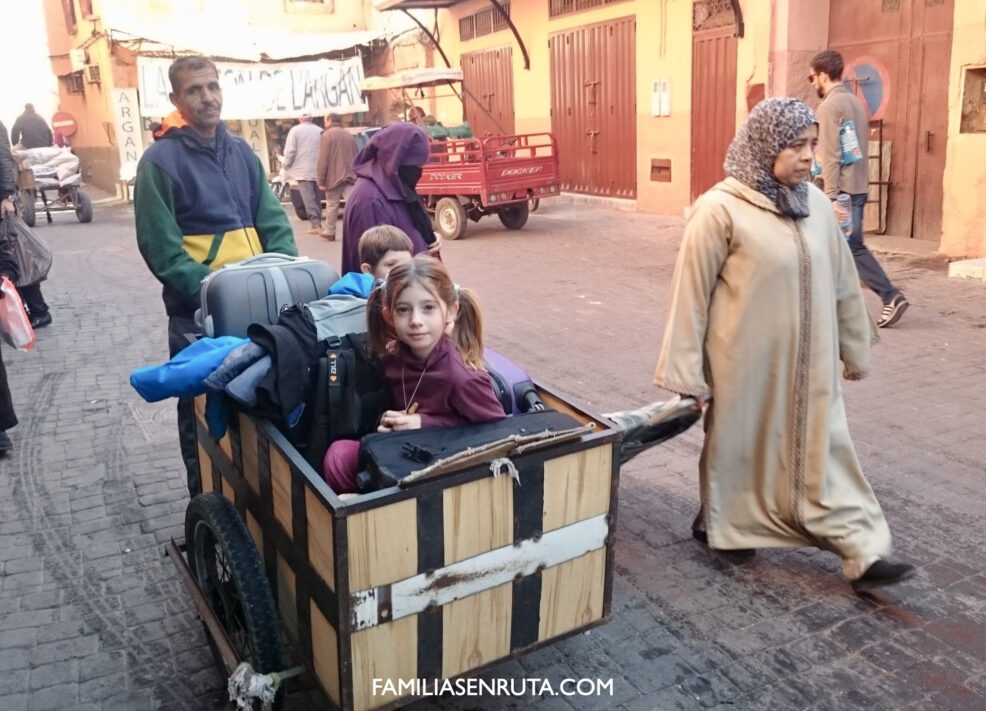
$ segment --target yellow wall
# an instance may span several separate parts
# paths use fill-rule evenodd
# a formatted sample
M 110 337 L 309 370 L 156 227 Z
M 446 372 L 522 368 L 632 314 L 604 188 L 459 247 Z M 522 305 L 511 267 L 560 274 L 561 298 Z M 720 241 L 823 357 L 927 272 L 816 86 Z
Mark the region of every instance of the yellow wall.
M 531 64 L 530 71 L 523 68 L 523 56 L 513 34 L 507 30 L 463 42 L 459 42 L 458 19 L 489 7 L 485 0 L 474 0 L 439 13 L 440 41 L 454 67 L 461 65 L 461 54 L 504 46 L 512 46 L 515 120 L 517 132 L 550 131 L 550 66 L 547 42 L 551 33 L 632 15 L 636 17 L 637 149 L 637 210 L 679 215 L 689 203 L 690 179 L 691 86 L 691 38 L 692 4 L 690 0 L 629 0 L 549 19 L 547 0 L 511 0 L 510 15 L 528 50 Z M 764 0 L 743 0 L 746 36 L 738 42 L 736 110 L 737 125 L 746 118 L 746 93 L 750 85 L 768 82 L 771 3 Z M 657 118 L 651 114 L 651 87 L 654 79 L 671 79 L 671 116 Z M 424 109 L 446 124 L 459 122 L 462 115 L 461 105 L 455 98 L 423 101 Z M 650 181 L 651 159 L 671 159 L 673 180 L 669 183 Z M 417 13 L 425 24 L 430 26 L 431 12 Z M 667 27 L 662 27 L 662 6 L 666 14 Z M 434 54 L 435 66 L 442 66 L 440 55 Z
M 943 232 L 939 251 L 951 257 L 985 257 L 986 253 L 986 203 L 983 199 L 986 190 L 986 133 L 960 133 L 959 130 L 966 68 L 986 66 L 986 0 L 963 0 L 955 3 L 949 87 L 949 121 L 946 160 L 943 183 Z

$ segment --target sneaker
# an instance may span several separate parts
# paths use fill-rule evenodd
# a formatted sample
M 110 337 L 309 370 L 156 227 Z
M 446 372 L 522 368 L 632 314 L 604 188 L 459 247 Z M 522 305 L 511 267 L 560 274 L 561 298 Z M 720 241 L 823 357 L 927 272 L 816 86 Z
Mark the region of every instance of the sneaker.
M 319 236 L 328 241 L 335 241 L 335 234 L 324 230 L 319 232 Z
M 318 226 L 314 225 L 313 224 L 309 230 L 307 230 L 307 234 L 316 235 L 320 234 L 321 228 Z
M 879 558 L 857 579 L 850 581 L 852 589 L 857 592 L 869 590 L 874 588 L 897 583 L 912 577 L 916 571 L 915 566 L 904 563 L 893 563 Z
M 45 313 L 46 314 L 30 318 L 30 326 L 35 330 L 46 326 L 52 323 L 52 317 L 49 311 Z
M 5 431 L 0 431 L 0 454 L 5 454 L 11 450 L 13 445 L 9 437 Z
M 910 305 L 902 294 L 898 294 L 891 302 L 884 304 L 880 318 L 877 322 L 877 327 L 882 328 L 892 325 L 897 322 Z

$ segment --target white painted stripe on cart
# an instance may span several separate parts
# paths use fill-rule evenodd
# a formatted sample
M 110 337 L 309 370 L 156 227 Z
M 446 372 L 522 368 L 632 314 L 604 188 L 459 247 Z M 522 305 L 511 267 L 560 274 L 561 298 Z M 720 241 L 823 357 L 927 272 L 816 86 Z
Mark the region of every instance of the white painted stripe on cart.
M 543 534 L 537 539 L 528 539 L 463 560 L 430 573 L 423 573 L 389 585 L 355 592 L 351 595 L 352 629 L 356 631 L 419 613 L 431 606 L 442 606 L 456 600 L 509 582 L 518 576 L 523 577 L 577 558 L 606 546 L 609 533 L 607 514 L 601 514 Z M 390 614 L 381 619 L 379 602 L 389 588 Z

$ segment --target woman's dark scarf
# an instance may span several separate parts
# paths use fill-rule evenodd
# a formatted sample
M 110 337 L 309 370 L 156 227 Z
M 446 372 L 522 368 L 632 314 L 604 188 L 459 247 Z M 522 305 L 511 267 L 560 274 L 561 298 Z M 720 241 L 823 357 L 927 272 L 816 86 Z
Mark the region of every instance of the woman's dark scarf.
M 794 218 L 803 218 L 809 215 L 807 182 L 792 188 L 779 182 L 774 176 L 773 167 L 778 155 L 791 144 L 809 127 L 818 122 L 814 112 L 802 101 L 792 98 L 767 98 L 755 106 L 729 146 L 724 163 L 725 173 L 761 193 L 771 200 L 783 215 Z
M 404 198 L 410 219 L 427 244 L 432 245 L 435 241 L 435 235 L 431 221 L 423 205 L 421 197 L 417 194 L 415 188 L 422 174 L 422 167 L 415 165 L 401 165 L 398 169 L 398 176 L 404 191 Z

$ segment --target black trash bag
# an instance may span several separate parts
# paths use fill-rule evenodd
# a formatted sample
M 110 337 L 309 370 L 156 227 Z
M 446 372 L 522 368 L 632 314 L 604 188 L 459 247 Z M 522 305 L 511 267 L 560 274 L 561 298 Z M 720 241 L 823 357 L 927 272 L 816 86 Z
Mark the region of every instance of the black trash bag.
M 19 276 L 15 286 L 26 286 L 45 280 L 52 263 L 52 252 L 48 245 L 34 230 L 27 226 L 21 218 L 15 215 L 8 215 L 0 219 L 0 238 L 8 240 L 11 244 L 15 260 L 19 268 Z

